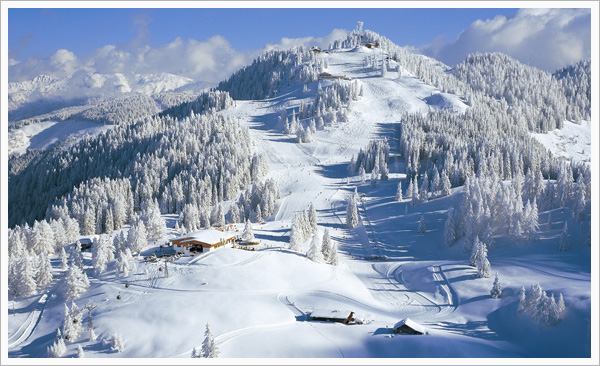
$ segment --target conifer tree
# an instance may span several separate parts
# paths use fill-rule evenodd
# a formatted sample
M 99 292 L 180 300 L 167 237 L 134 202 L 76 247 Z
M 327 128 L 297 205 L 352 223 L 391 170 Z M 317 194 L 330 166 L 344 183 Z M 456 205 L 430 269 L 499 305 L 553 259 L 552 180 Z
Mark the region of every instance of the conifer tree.
M 317 214 L 314 206 L 312 202 L 311 202 L 309 206 L 308 217 L 309 221 L 312 231 L 318 230 L 317 229 Z
M 338 265 L 338 261 L 339 261 L 338 257 L 337 242 L 333 241 L 331 247 L 331 252 L 328 261 L 329 264 L 336 266 Z
M 329 232 L 329 228 L 325 228 L 322 241 L 321 250 L 323 258 L 328 263 L 331 255 L 332 248 L 332 244 Z
M 61 334 L 60 329 L 57 329 L 57 334 L 56 339 L 52 345 L 47 347 L 47 350 L 48 358 L 56 358 L 60 357 L 64 354 L 66 350 L 66 346 L 64 342 L 63 338 Z
M 470 259 L 470 266 L 475 267 L 477 267 L 477 263 L 479 262 L 479 257 L 481 253 L 480 250 L 481 243 L 478 237 L 476 235 L 473 241 Z
M 318 234 L 318 231 L 314 231 L 313 238 L 311 242 L 311 245 L 307 254 L 308 259 L 309 259 L 315 262 L 319 263 L 323 261 L 323 258 L 321 244 L 321 239 Z
M 40 256 L 40 263 L 39 270 L 37 276 L 37 284 L 39 289 L 44 289 L 51 283 L 53 279 L 51 263 L 47 254 L 43 253 Z
M 477 266 L 478 273 L 478 277 L 483 278 L 487 278 L 490 276 L 491 268 L 490 263 L 487 257 L 487 250 L 486 246 L 483 242 L 479 247 L 479 252 Z
M 63 246 L 60 251 L 61 268 L 62 270 L 66 270 L 68 267 L 68 260 Z
M 454 217 L 454 208 L 452 207 L 448 209 L 448 216 L 445 225 L 444 238 L 446 247 L 451 247 L 454 243 L 456 240 L 456 233 Z
M 402 191 L 402 185 L 400 180 L 397 187 L 396 198 L 394 199 L 399 202 L 403 200 Z
M 253 241 L 255 238 L 252 230 L 252 226 L 249 220 L 246 220 L 245 227 L 242 236 L 242 240 L 247 241 Z
M 86 275 L 76 264 L 72 263 L 69 268 L 68 273 L 66 277 L 66 288 L 67 300 L 72 300 L 80 297 L 84 293 L 88 290 L 89 285 L 89 281 Z
M 209 327 L 209 324 L 207 323 L 205 332 L 204 336 L 205 336 L 204 340 L 202 344 L 202 356 L 205 358 L 214 358 L 218 357 L 220 353 L 218 348 L 216 345 L 213 337 Z
M 354 195 L 350 195 L 352 196 L 348 197 L 347 204 L 346 222 L 346 226 L 349 228 L 354 228 L 358 226 L 359 222 L 357 204 L 356 200 Z
M 16 262 L 14 275 L 15 279 L 10 283 L 14 283 L 13 294 L 17 297 L 25 297 L 30 296 L 36 294 L 35 270 L 29 258 L 30 257 L 25 256 Z
M 498 272 L 496 272 L 496 274 L 493 286 L 491 290 L 490 294 L 492 298 L 496 299 L 500 297 L 502 292 L 501 287 L 499 281 Z
M 414 206 L 419 204 L 420 202 L 419 192 L 419 188 L 416 176 L 413 180 L 412 188 L 413 186 L 413 188 L 411 196 L 412 197 L 411 204 Z

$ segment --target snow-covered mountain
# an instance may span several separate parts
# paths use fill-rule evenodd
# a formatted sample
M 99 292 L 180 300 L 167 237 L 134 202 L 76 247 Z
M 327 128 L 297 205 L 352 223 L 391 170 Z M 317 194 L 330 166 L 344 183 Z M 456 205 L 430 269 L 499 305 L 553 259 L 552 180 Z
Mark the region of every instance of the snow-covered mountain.
M 90 98 L 99 97 L 106 99 L 133 94 L 153 95 L 168 92 L 175 92 L 184 91 L 197 93 L 211 85 L 195 81 L 189 78 L 167 73 L 145 74 L 127 74 L 117 73 L 113 74 L 85 73 L 80 72 L 68 77 L 60 79 L 44 75 L 39 76 L 30 81 L 12 82 L 8 83 L 9 110 L 11 116 L 10 120 L 33 117 L 38 114 L 47 113 L 57 109 L 56 106 L 65 107 L 72 105 L 78 105 Z M 30 109 L 31 105 L 40 102 L 44 105 L 35 111 L 19 111 L 19 109 Z
M 400 47 L 372 31 L 352 32 L 326 50 L 298 49 L 268 52 L 209 91 L 199 95 L 163 93 L 144 97 L 140 94 L 106 98 L 69 115 L 100 121 L 121 121 L 102 132 L 44 150 L 29 150 L 9 161 L 9 297 L 17 309 L 7 322 L 9 357 L 189 357 L 218 349 L 221 357 L 381 358 L 510 357 L 514 358 L 587 357 L 591 356 L 591 168 L 584 158 L 570 160 L 568 154 L 590 155 L 590 150 L 567 151 L 563 159 L 551 153 L 531 135 L 540 124 L 528 125 L 544 88 L 531 95 L 514 79 L 502 92 L 489 85 L 499 76 L 532 72 L 528 77 L 551 85 L 553 94 L 573 89 L 576 83 L 559 84 L 550 76 L 509 61 L 500 68 L 501 55 L 475 56 L 458 70 Z M 211 227 L 219 226 L 221 235 L 253 237 L 248 245 L 237 243 L 190 256 L 170 256 L 176 249 L 168 241 Z M 406 318 L 427 335 L 394 334 L 394 325 Z M 344 318 L 354 311 L 354 324 L 314 320 L 314 313 Z M 93 241 L 92 250 L 82 252 L 73 242 L 79 238 Z M 545 99 L 553 108 L 571 99 L 555 95 Z M 40 146 L 52 136 L 49 131 L 37 141 L 33 130 L 30 144 Z M 571 122 L 563 121 L 562 138 L 570 138 Z M 520 100 L 509 104 L 504 96 Z

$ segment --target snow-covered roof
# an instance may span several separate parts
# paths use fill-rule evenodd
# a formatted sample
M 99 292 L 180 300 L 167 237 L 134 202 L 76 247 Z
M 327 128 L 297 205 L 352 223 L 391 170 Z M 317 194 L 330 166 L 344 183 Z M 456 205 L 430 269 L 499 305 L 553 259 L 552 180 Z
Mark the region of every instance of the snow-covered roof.
M 316 309 L 311 313 L 310 317 L 313 318 L 339 319 L 346 319 L 351 312 L 350 310 L 340 310 L 320 309 Z
M 180 243 L 183 244 L 189 241 L 197 241 L 208 244 L 218 244 L 222 239 L 226 240 L 236 236 L 235 232 L 231 232 L 223 231 L 215 229 L 206 229 L 186 234 L 172 240 L 181 240 Z
M 408 318 L 406 318 L 396 323 L 393 328 L 395 330 L 399 328 L 404 325 L 405 325 L 418 332 L 425 334 L 427 333 L 427 329 L 423 326 Z

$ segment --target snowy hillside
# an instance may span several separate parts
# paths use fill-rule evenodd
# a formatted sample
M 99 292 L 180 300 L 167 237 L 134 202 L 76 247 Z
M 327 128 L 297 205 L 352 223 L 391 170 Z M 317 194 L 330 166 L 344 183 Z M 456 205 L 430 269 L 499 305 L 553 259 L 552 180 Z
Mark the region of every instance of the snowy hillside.
M 10 169 L 9 292 L 8 357 L 186 358 L 210 354 L 225 358 L 590 358 L 592 353 L 591 188 L 589 122 L 531 138 L 528 128 L 513 122 L 525 117 L 453 77 L 442 65 L 400 49 L 370 31 L 363 38 L 354 31 L 332 49 L 313 52 L 304 49 L 269 53 L 199 98 L 170 104 L 165 96 L 161 115 L 111 127 L 105 134 L 86 138 L 63 152 L 40 152 L 11 159 Z M 226 244 L 192 256 L 179 256 L 168 241 L 211 226 L 219 226 L 227 235 L 244 237 L 247 243 Z M 58 138 L 61 123 L 69 133 L 104 127 L 66 122 L 44 122 L 14 131 L 11 148 L 16 150 Z M 408 317 L 424 335 L 394 333 L 394 325 Z M 550 156 L 544 147 L 562 143 L 566 156 L 582 156 L 574 161 Z M 311 319 L 314 314 L 332 314 L 343 320 L 353 311 L 351 324 Z M 82 251 L 74 240 L 92 241 L 92 248 Z M 387 45 L 387 49 L 365 46 L 371 41 Z M 584 142 L 567 149 L 573 138 Z M 423 81 L 436 79 L 439 88 Z M 153 93 L 158 89 L 138 88 Z
M 119 73 L 113 74 L 106 74 L 94 73 L 88 74 L 77 73 L 70 77 L 60 79 L 42 75 L 30 81 L 12 82 L 8 83 L 8 91 L 9 121 L 18 120 L 32 117 L 71 106 L 85 105 L 88 98 L 100 97 L 106 99 L 132 94 L 152 95 L 167 92 L 185 91 L 197 93 L 209 86 L 184 77 L 166 73 L 152 74 L 137 74 L 127 75 Z

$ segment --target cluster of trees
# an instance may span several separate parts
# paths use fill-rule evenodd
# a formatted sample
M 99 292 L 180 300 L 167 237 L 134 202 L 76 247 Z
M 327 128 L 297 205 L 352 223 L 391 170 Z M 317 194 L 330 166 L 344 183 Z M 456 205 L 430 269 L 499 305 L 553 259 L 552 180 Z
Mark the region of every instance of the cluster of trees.
M 562 69 L 557 70 L 553 75 L 560 83 L 567 99 L 566 112 L 567 117 L 571 119 L 575 122 L 579 122 L 582 119 L 587 120 L 591 120 L 591 59 L 585 59 L 573 65 L 568 66 Z
M 103 102 L 94 105 L 90 108 L 86 109 L 80 113 L 70 116 L 70 119 L 81 120 L 85 120 L 105 124 L 113 124 L 117 125 L 133 123 L 139 120 L 153 115 L 161 111 L 153 97 L 142 94 L 133 94 L 123 97 L 109 99 Z
M 248 130 L 241 127 L 231 119 L 212 113 L 201 115 L 192 114 L 180 120 L 169 117 L 152 117 L 140 122 L 119 127 L 93 137 L 87 137 L 67 150 L 52 150 L 42 153 L 36 160 L 9 177 L 9 225 L 42 219 L 45 212 L 53 213 L 66 210 L 71 217 L 95 217 L 95 224 L 103 227 L 95 232 L 106 231 L 106 222 L 112 209 L 113 229 L 131 217 L 131 203 L 134 211 L 139 211 L 145 203 L 157 198 L 162 213 L 179 213 L 187 203 L 215 205 L 219 202 L 233 198 L 240 190 L 257 181 L 264 175 L 268 166 L 265 157 L 253 154 Z M 125 202 L 125 215 L 118 214 L 123 210 L 119 202 Z M 115 215 L 124 219 L 115 219 Z
M 278 124 L 283 127 L 284 134 L 296 134 L 298 142 L 308 142 L 312 141 L 312 135 L 318 130 L 322 130 L 328 126 L 333 126 L 338 123 L 347 121 L 349 113 L 349 101 L 358 100 L 362 94 L 362 86 L 359 86 L 358 81 L 348 82 L 347 81 L 335 80 L 331 84 L 324 87 L 319 83 L 314 103 L 306 104 L 302 103 L 299 108 L 298 113 L 293 108 L 291 118 L 285 109 L 281 110 Z
M 541 326 L 550 326 L 554 325 L 560 321 L 560 315 L 566 308 L 562 293 L 559 293 L 557 300 L 552 293 L 550 297 L 549 297 L 539 284 L 533 284 L 528 294 L 523 285 L 518 295 L 519 299 L 519 305 L 518 309 L 519 313 L 525 313 L 530 315 L 534 321 L 538 321 Z
M 389 178 L 388 160 L 389 160 L 390 148 L 387 139 L 382 140 L 372 140 L 364 150 L 361 148 L 356 158 L 353 155 L 347 169 L 350 175 L 358 174 L 361 178 L 361 183 L 365 184 L 366 178 L 366 173 L 371 173 L 371 181 L 373 185 L 377 179 L 386 180 Z
M 302 251 L 302 245 L 312 237 L 309 249 L 306 254 L 308 258 L 315 262 L 320 263 L 324 262 L 333 265 L 338 265 L 338 259 L 337 244 L 331 240 L 328 227 L 326 228 L 323 235 L 319 234 L 316 211 L 312 202 L 308 209 L 301 212 L 297 212 L 293 217 L 290 235 L 290 249 L 294 251 Z
M 274 213 L 276 206 L 276 202 L 280 197 L 280 192 L 279 187 L 274 179 L 267 179 L 262 182 L 255 183 L 247 190 L 239 195 L 238 199 L 231 202 L 229 211 L 225 213 L 224 204 L 217 204 L 211 208 L 203 204 L 197 205 L 193 203 L 186 204 L 180 214 L 179 219 L 182 231 L 188 232 L 213 226 L 223 226 L 229 223 L 239 223 L 250 220 L 252 222 L 262 222 L 264 218 L 268 217 Z
M 209 111 L 217 112 L 226 109 L 235 105 L 234 100 L 230 97 L 228 92 L 224 91 L 216 90 L 215 91 L 205 92 L 196 97 L 195 99 L 187 101 L 171 106 L 160 113 L 159 116 L 170 116 L 174 118 L 185 118 L 193 113 L 198 114 Z
M 568 104 L 564 91 L 557 79 L 551 74 L 534 67 L 523 64 L 507 55 L 497 52 L 484 54 L 478 53 L 468 55 L 466 59 L 455 67 L 453 72 L 456 77 L 468 84 L 473 92 L 480 92 L 493 99 L 505 101 L 508 106 L 508 115 L 513 118 L 515 124 L 522 124 L 524 128 L 532 131 L 545 133 L 556 128 L 562 128 L 566 119 L 573 119 L 574 116 L 566 114 Z
M 450 208 L 445 227 L 445 244 L 450 246 L 461 237 L 466 236 L 465 250 L 470 250 L 474 238 L 480 238 L 483 243 L 489 247 L 492 245 L 494 232 L 501 227 L 512 239 L 534 241 L 538 239 L 539 223 L 539 210 L 566 207 L 572 207 L 573 216 L 580 222 L 587 217 L 586 211 L 591 198 L 589 190 L 591 182 L 589 166 L 581 166 L 581 170 L 572 171 L 573 165 L 563 161 L 558 171 L 558 177 L 554 180 L 543 180 L 541 173 L 533 175 L 530 169 L 525 177 L 517 173 L 509 184 L 503 183 L 496 175 L 482 172 L 468 177 L 463 188 L 463 195 L 458 213 Z M 565 228 L 561 237 L 560 250 L 568 247 Z M 574 176 L 578 179 L 573 183 Z
M 257 100 L 275 96 L 282 86 L 292 80 L 303 82 L 311 82 L 317 80 L 320 71 L 327 67 L 326 59 L 317 56 L 305 47 L 295 48 L 287 50 L 272 50 L 266 52 L 254 60 L 252 64 L 244 67 L 233 74 L 228 80 L 220 82 L 216 89 L 228 92 L 235 100 Z

